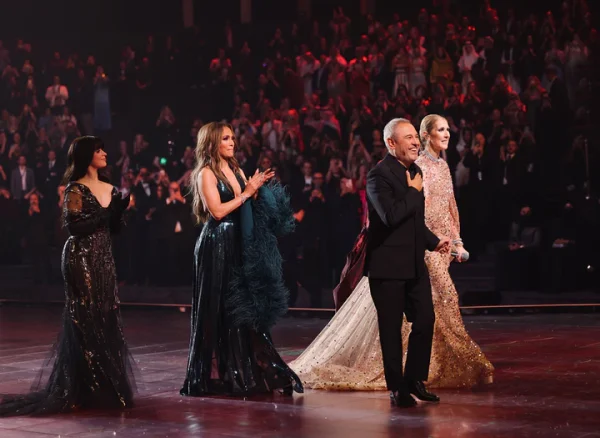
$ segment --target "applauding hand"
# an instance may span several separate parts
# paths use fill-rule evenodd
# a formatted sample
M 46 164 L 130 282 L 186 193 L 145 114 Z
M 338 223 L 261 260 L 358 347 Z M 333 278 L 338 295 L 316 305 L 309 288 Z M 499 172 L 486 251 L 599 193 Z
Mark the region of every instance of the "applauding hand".
M 258 190 L 263 185 L 271 179 L 276 173 L 270 169 L 268 169 L 263 172 L 259 172 L 257 168 L 255 173 L 248 181 L 245 189 L 243 193 L 249 197 L 253 196 Z

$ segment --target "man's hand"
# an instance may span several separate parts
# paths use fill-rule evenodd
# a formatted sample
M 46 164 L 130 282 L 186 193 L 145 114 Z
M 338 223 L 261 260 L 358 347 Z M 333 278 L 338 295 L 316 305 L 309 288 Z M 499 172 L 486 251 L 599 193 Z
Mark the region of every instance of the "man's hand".
M 443 236 L 439 236 L 439 242 L 434 251 L 438 252 L 442 252 L 447 250 L 449 247 L 450 243 L 450 239 L 447 237 Z
M 412 187 L 416 189 L 420 192 L 422 191 L 422 185 L 423 181 L 422 180 L 422 176 L 418 173 L 416 173 L 414 178 L 411 179 L 410 173 L 407 169 L 406 173 L 407 179 L 407 183 L 409 187 Z

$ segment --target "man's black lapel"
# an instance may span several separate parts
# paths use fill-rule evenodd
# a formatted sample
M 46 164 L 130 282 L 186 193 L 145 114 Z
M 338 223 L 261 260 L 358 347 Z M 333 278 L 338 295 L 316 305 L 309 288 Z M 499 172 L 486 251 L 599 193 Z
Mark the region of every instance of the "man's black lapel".
M 394 175 L 402 186 L 406 187 L 408 186 L 407 181 L 406 173 L 406 169 L 401 163 L 397 161 L 397 159 L 390 154 L 387 154 L 385 158 L 384 158 L 386 165 Z

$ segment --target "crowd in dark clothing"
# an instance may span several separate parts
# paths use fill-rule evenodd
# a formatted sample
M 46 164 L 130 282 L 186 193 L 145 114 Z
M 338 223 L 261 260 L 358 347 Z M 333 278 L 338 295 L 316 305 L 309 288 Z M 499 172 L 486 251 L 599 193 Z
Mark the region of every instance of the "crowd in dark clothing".
M 387 153 L 381 129 L 393 117 L 409 118 L 418 129 L 422 117 L 433 112 L 447 117 L 452 134 L 450 146 L 444 157 L 450 166 L 461 217 L 462 236 L 473 260 L 485 253 L 489 243 L 496 242 L 500 255 L 528 248 L 550 248 L 582 241 L 580 233 L 588 232 L 590 191 L 598 185 L 586 178 L 585 138 L 577 129 L 588 122 L 590 74 L 600 55 L 598 36 L 586 0 L 567 0 L 560 11 L 520 17 L 516 10 L 485 0 L 477 16 L 459 16 L 441 0 L 415 17 L 348 17 L 337 7 L 329 23 L 307 22 L 276 30 L 266 44 L 243 39 L 237 27 L 227 22 L 221 35 L 206 37 L 198 30 L 158 39 L 150 35 L 143 46 L 125 45 L 120 55 L 102 65 L 92 55 L 56 52 L 48 59 L 35 51 L 35 44 L 21 40 L 12 45 L 0 43 L 0 263 L 32 263 L 40 273 L 66 237 L 60 226 L 61 178 L 69 145 L 77 135 L 99 135 L 107 141 L 110 181 L 124 193 L 133 193 L 126 226 L 115 246 L 120 279 L 127 283 L 167 285 L 190 284 L 194 241 L 199 231 L 192 221 L 188 187 L 197 133 L 204 120 L 230 120 L 238 142 L 236 157 L 247 176 L 257 168 L 276 168 L 277 178 L 289 187 L 297 223 L 296 233 L 281 240 L 286 280 L 295 302 L 298 283 L 309 292 L 312 306 L 321 307 L 322 292 L 337 283 L 347 254 L 365 221 L 365 183 L 368 170 Z M 55 281 L 58 275 L 39 275 L 38 281 Z M 598 153 L 587 153 L 591 166 L 598 163 Z

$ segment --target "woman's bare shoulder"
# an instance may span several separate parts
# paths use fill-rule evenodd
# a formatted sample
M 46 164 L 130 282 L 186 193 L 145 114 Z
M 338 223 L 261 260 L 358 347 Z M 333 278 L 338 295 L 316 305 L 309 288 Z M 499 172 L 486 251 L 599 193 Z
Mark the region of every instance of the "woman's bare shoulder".
M 198 175 L 199 175 L 199 181 L 204 182 L 212 182 L 216 181 L 217 178 L 214 172 L 210 167 L 206 166 L 201 169 Z

